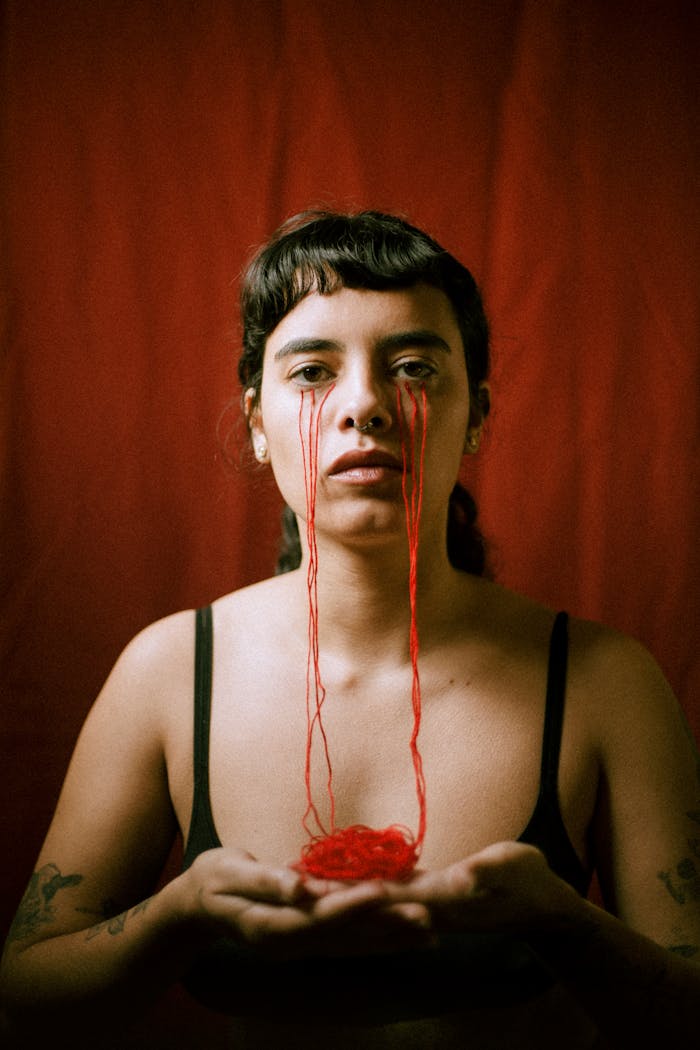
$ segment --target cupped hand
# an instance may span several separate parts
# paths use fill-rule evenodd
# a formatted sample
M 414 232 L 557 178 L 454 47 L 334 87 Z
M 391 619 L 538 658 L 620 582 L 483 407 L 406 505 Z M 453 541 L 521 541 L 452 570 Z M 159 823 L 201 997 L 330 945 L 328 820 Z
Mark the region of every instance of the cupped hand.
M 564 928 L 578 916 L 583 905 L 577 892 L 553 872 L 542 852 L 533 846 L 511 841 L 492 845 L 443 869 L 418 871 L 407 881 L 399 883 L 385 883 L 387 901 L 396 903 L 412 901 L 427 906 L 435 930 L 469 929 L 476 932 L 499 931 L 523 934 Z
M 396 951 L 424 945 L 429 938 L 429 910 L 423 902 L 412 900 L 389 900 L 386 885 L 376 880 L 350 883 L 334 882 L 303 876 L 290 868 L 264 864 L 242 849 L 219 848 L 200 855 L 183 876 L 186 898 L 184 913 L 195 926 L 217 935 L 225 934 L 275 957 L 292 957 L 312 954 L 343 955 Z

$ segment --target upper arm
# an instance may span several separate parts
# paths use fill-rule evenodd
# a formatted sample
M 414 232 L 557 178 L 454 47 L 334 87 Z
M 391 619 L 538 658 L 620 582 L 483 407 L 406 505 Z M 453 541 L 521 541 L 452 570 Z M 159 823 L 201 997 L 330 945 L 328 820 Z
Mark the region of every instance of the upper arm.
M 191 697 L 191 615 L 181 614 L 146 629 L 125 649 L 95 702 L 80 733 L 52 821 L 27 890 L 11 932 L 11 939 L 26 945 L 42 938 L 89 926 L 136 903 L 152 892 L 175 837 L 176 824 L 169 792 L 164 745 L 167 717 L 183 702 L 185 689 Z
M 597 642 L 590 669 L 599 733 L 601 780 L 594 832 L 599 878 L 606 903 L 622 921 L 663 945 L 690 956 L 700 951 L 700 787 L 697 751 L 681 709 L 661 671 L 646 650 L 631 640 L 608 634 Z

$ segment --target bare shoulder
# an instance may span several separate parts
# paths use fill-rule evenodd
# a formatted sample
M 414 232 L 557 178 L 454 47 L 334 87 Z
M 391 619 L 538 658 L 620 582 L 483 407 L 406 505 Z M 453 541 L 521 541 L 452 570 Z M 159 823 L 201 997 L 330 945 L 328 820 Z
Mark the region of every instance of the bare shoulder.
M 616 678 L 618 672 L 624 676 L 632 674 L 655 678 L 664 678 L 658 664 L 647 648 L 639 641 L 631 636 L 594 621 L 571 617 L 570 623 L 571 644 L 576 657 L 585 662 L 588 671 L 603 673 L 606 677 L 611 675 Z
M 697 809 L 700 768 L 696 744 L 681 705 L 658 663 L 647 649 L 635 639 L 593 624 L 579 623 L 575 625 L 576 646 L 574 653 L 577 688 L 584 690 L 599 729 L 601 755 L 609 783 L 644 781 L 649 793 L 661 800 L 674 792 L 686 807 Z
M 604 738 L 629 737 L 637 731 L 641 734 L 658 733 L 662 728 L 675 739 L 679 730 L 688 734 L 680 706 L 658 662 L 645 646 L 633 637 L 599 623 L 570 616 L 568 627 L 567 709 L 576 707 L 594 733 L 599 732 Z M 539 650 L 548 642 L 555 616 L 555 610 L 494 584 L 484 583 L 479 606 L 484 610 L 494 636 L 510 649 L 521 648 L 523 652 Z
M 191 683 L 194 660 L 194 635 L 195 615 L 193 610 L 186 610 L 168 616 L 151 624 L 138 633 L 126 646 L 115 663 L 94 705 L 92 716 L 109 712 L 114 717 L 125 716 L 136 719 L 142 728 L 155 728 L 163 715 L 177 703 L 177 697 L 187 689 L 191 692 Z
M 195 612 L 190 609 L 172 614 L 152 623 L 139 632 L 128 644 L 122 653 L 116 666 L 125 669 L 126 673 L 138 673 L 144 675 L 161 675 L 168 672 L 169 667 L 179 668 L 179 664 L 191 655 L 192 643 L 194 636 Z
M 570 671 L 571 687 L 584 694 L 591 711 L 609 731 L 630 734 L 638 726 L 648 730 L 655 726 L 658 731 L 665 724 L 675 733 L 682 721 L 680 706 L 658 662 L 644 645 L 632 637 L 595 622 L 572 619 L 570 626 Z
M 190 702 L 194 657 L 194 612 L 187 610 L 164 618 L 143 629 L 128 643 L 118 658 L 94 702 L 83 725 L 71 762 L 69 774 L 103 768 L 118 753 L 123 763 L 125 755 L 142 770 L 161 768 L 166 739 Z
M 633 637 L 597 622 L 570 616 L 568 624 L 568 686 L 573 694 L 584 696 L 591 715 L 602 715 L 608 721 L 626 717 L 632 711 L 663 714 L 677 710 L 678 704 L 660 666 L 645 646 Z M 482 605 L 495 628 L 514 644 L 526 647 L 540 643 L 541 639 L 550 635 L 556 611 L 551 608 L 505 588 L 486 582 L 484 586 Z
M 139 717 L 171 721 L 182 707 L 189 721 L 194 670 L 196 609 L 186 609 L 167 616 L 147 626 L 130 641 L 119 657 L 97 701 L 98 706 L 135 708 Z M 282 616 L 286 607 L 282 578 L 273 578 L 224 595 L 211 602 L 214 615 L 215 639 L 223 640 L 227 648 L 248 644 L 252 631 L 257 629 L 267 631 L 275 614 Z

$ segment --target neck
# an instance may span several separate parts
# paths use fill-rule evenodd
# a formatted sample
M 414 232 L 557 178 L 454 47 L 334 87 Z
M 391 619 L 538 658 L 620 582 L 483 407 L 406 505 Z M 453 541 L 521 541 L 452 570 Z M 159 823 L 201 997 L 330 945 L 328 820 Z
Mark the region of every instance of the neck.
M 410 596 L 410 564 L 406 541 L 399 551 L 392 544 L 366 549 L 324 543 L 318 538 L 317 586 L 320 645 L 323 652 L 350 653 L 356 661 L 358 650 L 367 660 L 391 652 L 407 658 L 411 617 Z M 424 540 L 418 550 L 415 596 L 419 631 L 423 642 L 428 643 L 430 632 L 438 629 L 455 600 L 457 585 L 464 577 L 449 565 L 444 545 Z M 307 583 L 309 553 L 305 550 L 298 578 L 304 602 L 308 602 Z

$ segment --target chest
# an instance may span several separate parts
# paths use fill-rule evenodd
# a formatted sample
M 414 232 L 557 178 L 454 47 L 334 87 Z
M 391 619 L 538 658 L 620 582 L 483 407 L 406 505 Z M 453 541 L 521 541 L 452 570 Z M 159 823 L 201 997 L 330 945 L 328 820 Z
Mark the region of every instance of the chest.
M 305 669 L 268 661 L 263 681 L 242 653 L 238 660 L 215 667 L 210 730 L 210 796 L 215 826 L 222 842 L 247 849 L 261 860 L 282 864 L 296 858 L 307 836 L 302 824 L 305 813 L 310 830 L 318 830 L 313 811 L 328 830 L 333 804 L 338 828 L 359 822 L 378 828 L 397 823 L 416 831 L 419 813 L 416 773 L 417 752 L 426 783 L 427 832 L 421 864 L 440 867 L 496 841 L 519 838 L 533 811 L 539 790 L 547 677 L 546 658 L 469 664 L 454 654 L 429 660 L 421 667 L 419 723 L 416 717 L 410 668 L 376 669 L 326 675 L 323 694 L 307 686 Z M 580 856 L 585 857 L 586 832 L 595 801 L 595 765 L 574 689 L 568 691 L 558 777 L 560 804 L 569 835 Z M 192 780 L 185 775 L 188 742 L 182 737 L 181 790 L 174 793 L 183 830 L 187 830 Z M 416 750 L 410 742 L 417 729 Z

